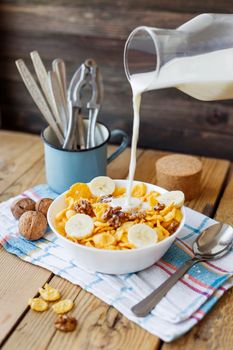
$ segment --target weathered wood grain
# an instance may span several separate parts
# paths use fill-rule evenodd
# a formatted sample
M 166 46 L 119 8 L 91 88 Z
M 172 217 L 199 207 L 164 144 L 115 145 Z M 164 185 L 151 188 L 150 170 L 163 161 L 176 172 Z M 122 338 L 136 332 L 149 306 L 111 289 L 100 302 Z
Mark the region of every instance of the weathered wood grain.
M 13 326 L 18 322 L 20 318 L 27 308 L 27 302 L 30 297 L 36 295 L 38 289 L 38 285 L 42 285 L 51 275 L 51 272 L 45 270 L 26 263 L 8 253 L 1 247 L 0 252 L 1 279 L 0 288 L 0 344 L 10 331 Z M 10 184 L 5 182 L 5 187 L 1 189 L 0 201 L 6 200 L 20 193 L 38 183 L 44 182 L 44 167 L 43 160 L 39 159 L 36 163 L 32 164 L 30 169 L 25 162 L 24 167 L 25 172 L 18 172 L 18 167 L 16 166 L 15 170 L 16 174 L 15 181 Z M 16 142 L 15 147 L 19 146 L 20 150 L 20 145 L 24 138 L 26 145 L 28 141 L 32 141 L 28 144 L 31 146 L 32 142 L 39 142 L 38 137 L 29 136 L 20 134 L 5 133 L 1 132 L 0 138 L 5 141 L 0 143 L 0 154 L 2 159 L 2 154 L 6 154 L 10 157 L 13 140 Z M 15 284 L 16 288 L 12 288 L 12 284 Z M 35 148 L 33 156 L 36 156 Z M 18 158 L 20 158 L 20 154 L 18 154 Z
M 27 189 L 28 189 L 36 184 L 46 183 L 44 171 L 44 159 L 42 158 L 35 163 L 33 165 L 30 169 L 26 171 L 23 175 L 18 177 L 10 186 L 4 189 L 5 190 L 0 193 L 0 202 L 4 201 L 16 195 L 21 193 Z
M 14 349 L 15 344 L 17 344 L 17 348 L 20 350 L 38 349 L 46 349 L 48 344 L 55 334 L 56 332 L 54 325 L 54 321 L 56 320 L 57 316 L 51 308 L 51 302 L 49 311 L 39 314 L 33 311 L 28 313 L 29 317 L 25 317 L 21 322 L 19 327 L 15 330 L 14 334 L 6 344 L 2 348 L 10 349 Z M 76 295 L 80 292 L 80 288 L 60 278 L 55 276 L 50 283 L 54 287 L 59 289 L 61 293 L 63 298 L 71 299 L 75 299 Z M 35 333 L 40 333 L 40 336 L 35 339 Z M 38 283 L 34 295 L 36 295 L 38 291 Z M 63 337 L 67 340 L 66 334 L 62 333 Z M 14 337 L 15 338 L 18 338 L 16 343 Z M 49 271 L 45 271 L 49 274 Z M 27 299 L 25 303 L 27 305 Z M 32 332 L 32 326 L 34 330 Z M 25 343 L 25 338 L 27 340 Z
M 42 157 L 42 144 L 38 137 L 34 136 L 20 134 L 13 134 L 9 132 L 1 132 L 0 147 L 1 151 L 0 168 L 0 191 L 3 191 L 7 188 L 13 183 L 22 175 L 28 170 L 32 167 L 32 165 Z
M 142 106 L 141 115 L 141 125 L 139 142 L 140 146 L 157 148 L 189 153 L 216 156 L 230 159 L 233 157 L 232 152 L 232 130 L 233 118 L 232 107 L 222 103 L 216 103 L 208 110 L 208 104 L 195 103 L 192 105 L 189 98 L 182 97 L 177 90 L 170 92 L 167 96 L 162 91 L 158 93 L 150 94 Z M 45 126 L 36 107 L 34 107 L 28 94 L 22 83 L 11 83 L 10 86 L 6 82 L 3 95 L 11 91 L 11 97 L 2 105 L 12 106 L 7 108 L 8 114 L 8 118 L 4 123 L 4 127 L 11 127 L 14 122 L 14 128 L 22 128 L 36 132 Z M 100 119 L 112 128 L 122 128 L 131 135 L 132 125 L 131 95 L 124 91 L 117 95 L 110 87 L 105 94 L 106 99 L 100 114 Z M 174 126 L 175 115 L 174 114 L 174 107 L 179 116 Z M 118 107 L 119 105 L 121 116 L 118 115 Z
M 179 129 L 183 127 L 197 131 L 220 133 L 219 129 L 221 128 L 221 133 L 228 135 L 232 135 L 233 119 L 233 108 L 231 103 L 223 101 L 214 102 L 213 104 L 206 102 L 195 101 L 175 89 L 170 89 L 151 92 L 143 96 L 143 102 L 141 108 L 141 121 L 144 126 L 160 128 L 167 126 L 175 129 Z M 111 77 L 111 70 L 105 65 L 101 67 L 104 78 L 106 99 L 101 110 L 101 115 L 108 119 L 110 124 L 112 119 L 109 114 L 114 118 L 118 117 L 119 121 L 128 123 L 130 126 L 132 123 L 132 108 L 131 104 L 132 94 L 125 76 L 124 72 L 119 73 L 117 78 Z M 20 79 L 19 75 L 15 70 L 16 68 L 12 65 L 11 74 L 9 74 L 9 79 L 16 79 L 19 81 L 14 81 L 4 80 L 4 105 L 11 106 L 12 114 L 16 112 L 14 105 L 18 107 L 19 113 L 24 110 L 34 118 L 39 114 L 25 87 Z M 173 127 L 174 120 L 174 111 L 180 115 Z M 116 94 L 114 84 L 121 86 L 121 90 Z M 122 103 L 120 117 L 117 112 L 117 107 Z M 2 70 L 3 75 L 8 70 Z M 15 118 L 20 119 L 17 115 Z
M 228 161 L 217 159 L 207 159 L 209 158 L 201 158 L 203 166 L 203 170 L 200 189 L 200 194 L 197 198 L 190 201 L 188 206 L 194 209 L 198 207 L 203 207 L 202 212 L 206 215 L 211 217 L 214 215 L 216 208 L 216 199 L 218 200 L 221 195 L 224 185 L 225 185 L 223 179 L 226 179 L 230 166 L 230 162 Z
M 131 153 L 129 148 L 127 148 L 121 155 L 121 156 L 114 161 L 109 164 L 107 170 L 107 174 L 112 178 L 117 179 L 126 178 L 128 174 L 128 170 L 130 159 L 130 153 Z M 108 149 L 108 155 L 111 155 L 116 148 L 116 146 L 109 146 Z M 138 149 L 137 152 L 137 158 L 138 158 L 142 155 L 143 151 L 142 149 Z
M 206 12 L 213 13 L 211 12 L 222 13 L 232 13 L 232 4 L 230 0 L 222 0 L 221 2 L 217 2 L 213 0 L 206 0 L 204 4 L 202 0 L 189 1 L 183 0 L 176 0 L 175 2 L 170 0 L 163 0 L 162 2 L 158 0 L 147 0 L 146 3 L 140 0 L 115 0 L 113 3 L 108 0 L 92 0 L 87 2 L 86 0 L 50 0 L 49 3 L 50 6 L 62 6 L 74 8 L 75 7 L 90 8 L 97 7 L 101 9 L 109 8 L 113 8 L 115 9 L 120 8 L 126 10 L 144 10 L 146 4 L 146 9 L 149 11 L 166 11 L 186 13 L 188 12 L 200 14 Z M 2 4 L 15 5 L 15 4 L 26 5 L 30 4 L 30 0 L 2 0 Z M 33 3 L 35 5 L 47 5 L 49 1 L 45 0 L 34 0 Z
M 97 37 L 116 38 L 126 39 L 132 29 L 143 20 L 144 25 L 152 25 L 164 28 L 169 22 L 170 28 L 175 28 L 192 17 L 191 13 L 182 14 L 178 12 L 168 12 L 164 11 L 156 12 L 149 11 L 145 8 L 142 13 L 142 9 L 134 9 L 134 5 L 130 10 L 130 16 L 124 7 L 103 7 L 93 6 L 79 7 L 51 6 L 47 5 L 37 6 L 29 3 L 24 5 L 1 5 L 0 9 L 3 18 L 7 17 L 11 17 L 12 21 L 4 21 L 0 24 L 0 28 L 4 31 L 13 31 L 17 32 L 20 27 L 25 31 L 29 32 L 34 31 L 37 27 L 37 33 L 57 33 L 61 34 L 68 33 L 86 37 L 91 36 Z
M 14 59 L 28 57 L 30 50 L 38 49 L 45 60 L 51 60 L 56 57 L 62 57 L 67 61 L 69 77 L 79 63 L 89 56 L 93 56 L 100 66 L 104 76 L 105 88 L 105 99 L 101 113 L 104 121 L 123 127 L 127 131 L 131 132 L 132 118 L 130 87 L 125 77 L 123 66 L 123 50 L 126 38 L 132 29 L 140 24 L 168 28 L 174 28 L 191 18 L 194 14 L 201 12 L 219 12 L 230 11 L 230 3 L 226 0 L 218 4 L 211 0 L 204 4 L 180 0 L 174 3 L 169 0 L 161 3 L 157 1 L 147 1 L 146 5 L 139 1 L 132 5 L 132 0 L 126 1 L 119 0 L 113 3 L 106 1 L 66 1 L 32 2 L 28 0 L 23 2 L 15 1 L 5 1 L 0 7 L 1 67 L 0 72 L 1 104 L 3 123 L 3 127 L 18 130 L 30 131 L 38 133 L 45 124 L 40 120 L 38 111 L 34 106 L 26 91 L 14 80 L 17 73 L 14 64 Z M 231 102 L 200 103 L 180 93 L 166 90 L 144 96 L 142 108 L 142 122 L 143 134 L 140 140 L 140 145 L 151 148 L 158 147 L 162 149 L 229 158 L 233 158 L 231 143 L 233 118 Z
M 28 299 L 37 294 L 38 286 L 42 285 L 52 274 L 48 271 L 44 270 L 35 266 L 27 264 L 16 257 L 8 253 L 1 247 L 0 250 L 1 279 L 0 286 L 0 345 L 1 348 L 1 342 L 7 335 L 10 331 L 13 325 L 20 321 L 20 319 L 27 308 Z M 14 284 L 15 288 L 11 288 Z

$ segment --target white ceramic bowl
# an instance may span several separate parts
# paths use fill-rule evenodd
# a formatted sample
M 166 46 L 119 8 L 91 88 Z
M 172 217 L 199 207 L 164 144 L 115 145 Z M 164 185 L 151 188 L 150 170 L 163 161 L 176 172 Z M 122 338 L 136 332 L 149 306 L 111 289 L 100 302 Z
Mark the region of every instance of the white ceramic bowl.
M 181 208 L 183 216 L 183 218 L 176 232 L 169 237 L 152 246 L 129 250 L 107 250 L 88 247 L 73 242 L 59 234 L 55 228 L 55 218 L 56 214 L 66 207 L 64 193 L 63 193 L 53 201 L 48 212 L 48 222 L 51 228 L 58 238 L 59 240 L 59 244 L 64 247 L 64 257 L 68 256 L 75 261 L 82 267 L 92 272 L 98 271 L 99 272 L 111 274 L 122 274 L 136 272 L 144 269 L 152 265 L 160 259 L 164 255 L 180 232 L 185 222 L 185 214 L 184 207 Z M 154 190 L 163 193 L 167 192 L 166 190 L 157 186 L 146 183 L 148 192 Z M 127 180 L 114 180 L 117 186 L 123 187 L 127 186 Z M 134 181 L 134 184 L 141 183 L 138 181 Z

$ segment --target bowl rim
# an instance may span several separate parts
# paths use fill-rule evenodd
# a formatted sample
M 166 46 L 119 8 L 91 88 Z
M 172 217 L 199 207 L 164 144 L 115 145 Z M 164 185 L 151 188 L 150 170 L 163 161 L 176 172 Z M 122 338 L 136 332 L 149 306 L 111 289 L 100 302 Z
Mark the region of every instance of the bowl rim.
M 57 201 L 62 197 L 64 196 L 67 191 L 66 191 L 61 194 L 53 201 L 48 210 L 47 217 L 48 223 L 50 227 L 50 228 L 55 234 L 58 238 L 66 242 L 67 243 L 71 244 L 71 246 L 82 249 L 92 252 L 110 254 L 114 253 L 119 255 L 124 254 L 136 254 L 136 252 L 149 250 L 153 250 L 153 248 L 161 246 L 170 240 L 170 241 L 174 241 L 174 240 L 178 235 L 183 227 L 184 227 L 186 217 L 185 208 L 184 204 L 181 208 L 181 212 L 182 210 L 183 217 L 177 230 L 175 233 L 161 241 L 156 243 L 155 244 L 140 248 L 137 248 L 125 250 L 116 250 L 104 249 L 92 247 L 88 247 L 81 244 L 76 243 L 63 236 L 58 232 L 54 226 L 50 217 L 51 215 L 52 208 L 56 201 Z M 163 191 L 163 193 L 169 192 L 169 191 L 157 185 L 145 182 L 144 181 L 134 180 L 132 184 L 143 183 L 147 185 L 155 187 L 158 189 Z M 114 183 L 116 181 L 126 182 L 129 180 L 123 179 L 113 179 Z

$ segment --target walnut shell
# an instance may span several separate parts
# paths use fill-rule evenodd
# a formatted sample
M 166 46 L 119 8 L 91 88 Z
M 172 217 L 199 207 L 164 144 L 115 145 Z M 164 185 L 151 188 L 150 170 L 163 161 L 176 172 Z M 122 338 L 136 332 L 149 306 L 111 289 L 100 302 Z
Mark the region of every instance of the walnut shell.
M 45 217 L 42 213 L 34 211 L 27 211 L 20 217 L 19 222 L 19 230 L 20 234 L 26 238 L 28 240 L 36 240 L 42 237 L 43 237 L 47 227 L 47 221 Z
M 49 207 L 53 201 L 51 198 L 44 198 L 40 199 L 40 200 L 36 202 L 35 206 L 35 210 L 42 213 L 46 218 L 47 216 L 47 212 Z
M 25 211 L 35 210 L 35 203 L 32 199 L 28 198 L 20 198 L 13 202 L 11 206 L 11 211 L 13 215 L 16 219 L 19 219 L 23 213 L 27 212 Z

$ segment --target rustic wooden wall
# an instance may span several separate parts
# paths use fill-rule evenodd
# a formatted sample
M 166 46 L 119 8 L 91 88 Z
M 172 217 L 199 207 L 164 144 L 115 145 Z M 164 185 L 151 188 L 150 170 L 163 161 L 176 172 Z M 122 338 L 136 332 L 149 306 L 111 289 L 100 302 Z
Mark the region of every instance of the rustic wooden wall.
M 21 81 L 14 64 L 15 59 L 22 57 L 30 66 L 29 52 L 34 49 L 38 50 L 49 68 L 52 58 L 63 57 L 67 63 L 69 77 L 73 73 L 76 67 L 86 58 L 90 56 L 94 57 L 100 66 L 104 77 L 105 91 L 105 98 L 101 117 L 111 128 L 120 127 L 131 133 L 132 120 L 131 99 L 131 91 L 125 76 L 122 61 L 124 43 L 131 30 L 138 25 L 146 25 L 169 28 L 174 28 L 198 14 L 205 12 L 218 12 L 229 13 L 233 12 L 233 2 L 229 0 L 161 0 L 52 0 L 7 0 L 1 1 L 0 12 L 1 49 L 0 54 L 0 80 L 3 127 L 20 130 L 28 130 L 32 132 L 39 132 L 44 124 Z M 233 159 L 233 149 L 232 145 L 233 131 L 233 101 L 220 102 L 199 102 L 174 89 L 147 93 L 143 98 L 140 142 L 141 146 L 223 157 Z

